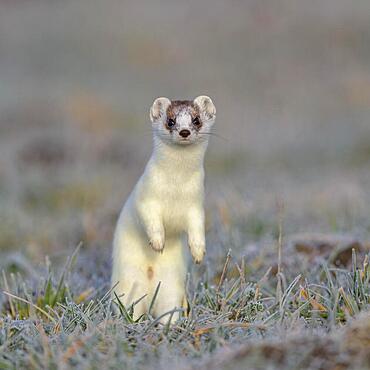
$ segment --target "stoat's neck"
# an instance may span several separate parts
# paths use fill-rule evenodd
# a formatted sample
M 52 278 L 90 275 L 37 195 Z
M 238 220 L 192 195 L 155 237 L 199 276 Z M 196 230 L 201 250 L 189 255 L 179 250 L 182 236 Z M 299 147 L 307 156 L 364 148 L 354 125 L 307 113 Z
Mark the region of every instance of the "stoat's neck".
M 203 166 L 204 156 L 208 145 L 208 141 L 205 141 L 188 145 L 179 145 L 166 143 L 160 140 L 158 137 L 154 136 L 154 146 L 151 160 L 151 164 L 158 168 L 171 170 L 174 171 L 199 171 Z

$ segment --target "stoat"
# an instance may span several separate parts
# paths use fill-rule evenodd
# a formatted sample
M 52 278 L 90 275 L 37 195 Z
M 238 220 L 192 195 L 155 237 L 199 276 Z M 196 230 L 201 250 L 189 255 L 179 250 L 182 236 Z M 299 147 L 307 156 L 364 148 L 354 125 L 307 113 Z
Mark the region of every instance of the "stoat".
M 134 319 L 138 318 L 148 310 L 159 281 L 160 287 L 151 312 L 156 318 L 174 309 L 183 307 L 185 300 L 185 283 L 188 264 L 189 249 L 195 263 L 200 263 L 203 259 L 206 249 L 205 241 L 204 192 L 204 156 L 207 148 L 210 131 L 216 117 L 216 109 L 211 99 L 206 96 L 200 96 L 192 101 L 170 100 L 164 96 L 155 100 L 150 110 L 154 143 L 153 152 L 143 174 L 122 209 L 115 232 L 113 247 L 113 257 L 112 286 L 122 302 L 128 307 L 145 295 L 134 307 Z M 169 317 L 163 317 L 162 322 L 166 321 Z

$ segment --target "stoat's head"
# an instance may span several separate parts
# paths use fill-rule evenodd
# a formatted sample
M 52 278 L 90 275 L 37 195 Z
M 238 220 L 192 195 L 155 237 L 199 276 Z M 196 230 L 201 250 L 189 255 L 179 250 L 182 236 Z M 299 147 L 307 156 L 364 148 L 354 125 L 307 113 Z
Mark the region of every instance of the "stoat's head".
M 164 97 L 157 98 L 154 102 L 150 110 L 150 118 L 152 123 L 154 134 L 162 140 L 168 143 L 183 145 L 192 144 L 207 141 L 211 128 L 214 123 L 216 116 L 216 109 L 211 99 L 207 96 L 200 96 L 192 101 L 188 100 L 183 101 L 177 100 L 172 101 Z

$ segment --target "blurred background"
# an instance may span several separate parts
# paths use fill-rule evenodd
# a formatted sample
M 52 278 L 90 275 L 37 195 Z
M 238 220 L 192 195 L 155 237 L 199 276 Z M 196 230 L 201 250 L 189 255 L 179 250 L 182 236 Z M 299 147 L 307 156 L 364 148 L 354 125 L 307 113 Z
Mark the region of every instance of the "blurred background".
M 285 235 L 303 232 L 342 233 L 368 239 L 370 227 L 370 2 L 366 0 L 351 2 L 344 0 L 279 1 L 273 0 L 130 1 L 116 0 L 0 0 L 0 256 L 21 255 L 38 263 L 47 254 L 57 257 L 67 255 L 82 240 L 84 250 L 93 250 L 109 258 L 112 236 L 118 213 L 151 154 L 151 133 L 148 112 L 153 100 L 160 95 L 175 99 L 188 99 L 204 93 L 211 96 L 217 107 L 216 137 L 212 137 L 206 162 L 208 239 L 211 244 L 239 249 L 262 238 L 273 238 L 278 215 L 277 204 L 283 205 Z

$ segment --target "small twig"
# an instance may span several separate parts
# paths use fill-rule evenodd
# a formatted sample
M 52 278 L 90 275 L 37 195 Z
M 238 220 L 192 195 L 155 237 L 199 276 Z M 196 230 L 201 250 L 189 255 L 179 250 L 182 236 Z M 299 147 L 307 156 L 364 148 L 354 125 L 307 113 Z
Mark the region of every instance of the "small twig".
M 278 218 L 278 242 L 277 240 L 278 246 L 277 244 L 278 250 L 278 262 L 276 278 L 277 276 L 276 298 L 279 303 L 281 309 L 282 306 L 282 295 L 283 297 L 282 286 L 283 280 L 281 271 L 282 257 L 283 235 L 283 222 L 284 204 L 282 200 L 278 200 L 277 202 Z
M 270 266 L 263 276 L 258 282 L 257 284 L 260 286 L 265 283 L 268 279 L 270 273 L 272 269 L 272 267 Z
M 278 213 L 278 269 L 277 274 L 278 276 L 281 272 L 282 251 L 283 239 L 283 221 L 284 209 L 284 205 L 283 201 L 279 200 L 277 203 Z
M 216 292 L 218 293 L 225 278 L 227 269 L 231 258 L 231 249 L 229 249 L 227 254 L 226 259 L 221 276 L 217 287 Z
M 245 261 L 243 256 L 242 259 L 241 266 L 238 265 L 238 263 L 235 263 L 237 269 L 241 280 L 241 282 L 244 286 L 246 284 L 245 273 Z

